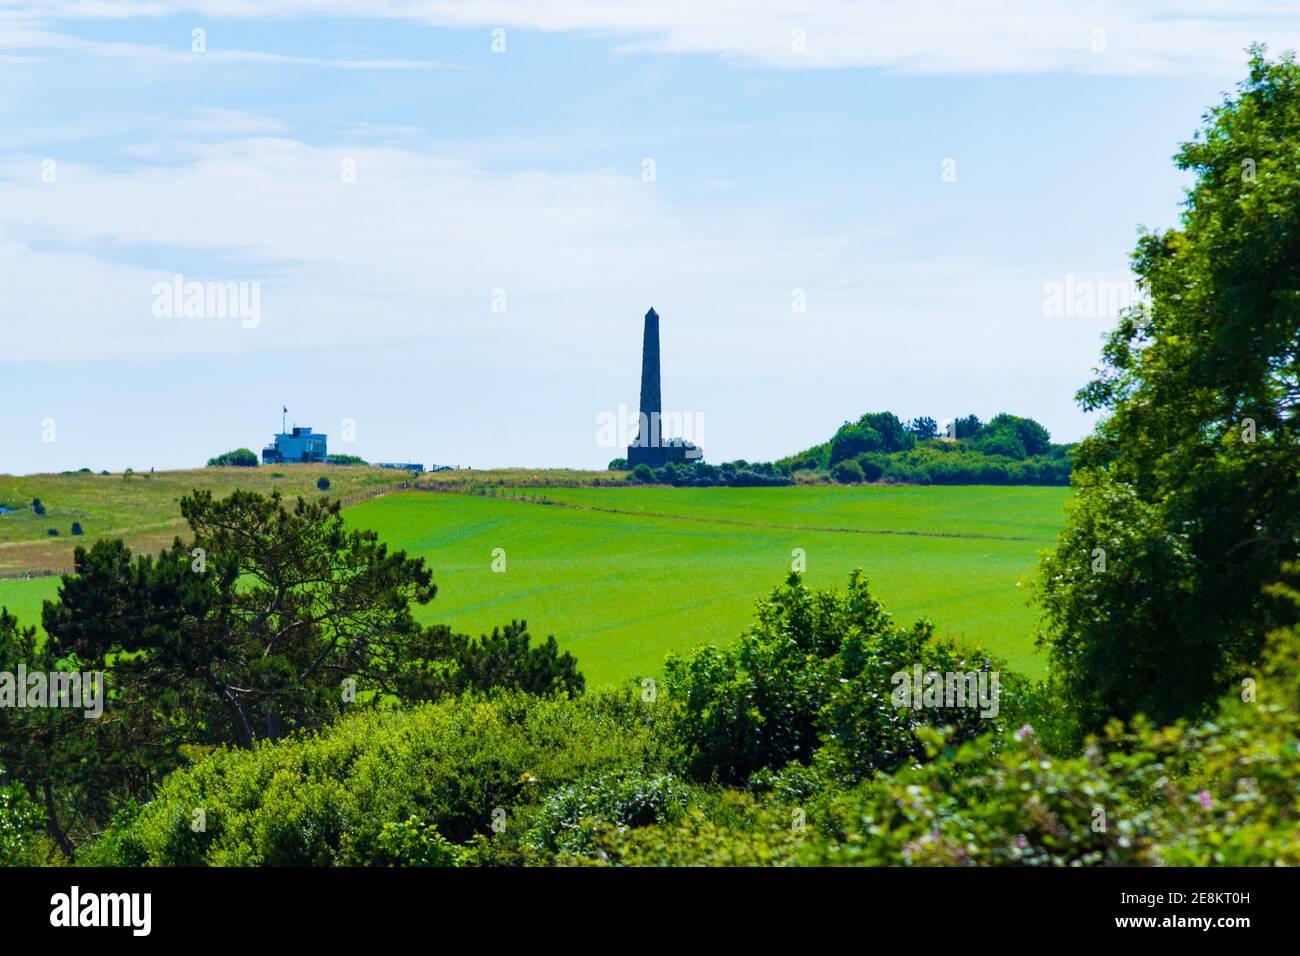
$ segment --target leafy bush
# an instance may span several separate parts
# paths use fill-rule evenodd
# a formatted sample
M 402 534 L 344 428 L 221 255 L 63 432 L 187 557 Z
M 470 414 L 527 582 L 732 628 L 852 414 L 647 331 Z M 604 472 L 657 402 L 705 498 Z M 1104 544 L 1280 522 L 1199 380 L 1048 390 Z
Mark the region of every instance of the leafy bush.
M 986 455 L 994 455 L 1019 460 L 1023 460 L 1026 456 L 1026 449 L 1013 429 L 991 431 L 979 439 L 974 444 L 975 450 Z
M 741 460 L 723 463 L 716 466 L 697 460 L 687 462 L 671 462 L 652 472 L 655 483 L 671 485 L 675 487 L 759 487 L 782 486 L 792 484 L 789 474 L 791 469 L 788 465 L 759 462 L 751 463 Z
M 631 828 L 672 821 L 681 817 L 691 798 L 693 787 L 669 773 L 648 773 L 638 769 L 621 769 L 594 776 L 556 789 L 544 800 L 525 839 L 529 851 L 543 856 L 560 853 L 593 856 L 592 838 L 602 827 Z
M 776 463 L 790 471 L 822 471 L 825 479 L 841 481 L 833 469 L 842 461 L 855 461 L 864 471 L 864 480 L 917 484 L 1068 485 L 1071 463 L 1070 446 L 1052 444 L 1047 430 L 1033 419 L 1002 413 L 983 424 L 975 414 L 955 419 L 945 439 L 939 440 L 936 420 L 926 417 L 914 419 L 905 426 L 890 412 L 864 414 L 857 422 L 846 422 L 829 441 Z
M 525 830 L 526 815 L 548 790 L 601 771 L 624 767 L 655 768 L 664 762 L 655 709 L 628 693 L 549 699 L 507 692 L 490 699 L 469 696 L 399 711 L 368 710 L 349 716 L 319 734 L 241 750 L 221 750 L 169 776 L 135 818 L 119 821 L 100 843 L 127 860 L 138 859 L 150 865 L 384 865 L 418 858 L 428 844 L 427 859 L 445 859 L 444 839 L 462 845 L 482 837 L 507 854 Z M 206 829 L 196 833 L 191 825 L 195 808 L 204 810 Z M 505 832 L 493 836 L 493 813 L 504 810 Z
M 32 802 L 24 788 L 7 780 L 0 766 L 0 865 L 17 866 L 30 866 L 41 865 L 51 860 L 55 852 L 44 832 L 43 815 L 39 808 Z
M 861 465 L 854 459 L 838 461 L 831 469 L 831 475 L 834 480 L 842 484 L 859 483 L 864 480 L 864 471 Z
M 46 509 L 40 498 L 34 498 L 31 503 L 32 510 L 36 515 L 41 516 L 46 515 Z
M 474 858 L 474 854 L 448 841 L 439 834 L 435 826 L 421 823 L 413 817 L 400 823 L 386 822 L 378 835 L 375 862 L 391 866 L 416 867 L 459 867 Z
M 792 761 L 809 763 L 817 749 L 828 774 L 836 779 L 855 780 L 923 753 L 914 731 L 921 726 L 953 724 L 962 740 L 1015 720 L 1027 692 L 1022 678 L 1000 672 L 999 662 L 935 638 L 931 624 L 921 621 L 907 631 L 894 625 L 882 606 L 871 597 L 865 577 L 854 571 L 846 595 L 808 590 L 796 573 L 757 607 L 757 620 L 733 648 L 702 647 L 683 658 L 671 656 L 666 663 L 665 684 L 677 705 L 675 731 L 691 770 L 699 779 L 741 782 L 760 769 L 781 769 Z M 997 687 L 996 703 L 985 718 L 979 706 L 914 706 L 911 696 L 902 707 L 894 704 L 901 673 L 910 681 L 918 668 L 920 674 L 986 673 L 987 687 Z
M 207 467 L 257 467 L 259 463 L 257 455 L 248 448 L 240 448 L 211 458 L 207 462 Z
M 70 533 L 74 536 L 83 536 L 83 531 L 80 522 L 74 521 L 71 526 Z
M 1259 699 L 1233 691 L 1222 698 L 1213 721 L 1158 727 L 1142 717 L 1127 727 L 1113 720 L 1079 752 L 1060 756 L 1030 726 L 961 742 L 953 729 L 918 728 L 925 761 L 848 786 L 838 786 L 817 766 L 754 776 L 750 794 L 725 792 L 717 799 L 700 801 L 685 816 L 638 829 L 604 828 L 592 832 L 589 852 L 603 863 L 629 865 L 1117 866 L 1293 866 L 1300 863 L 1300 747 L 1300 628 L 1275 630 L 1258 674 Z M 1271 590 L 1300 607 L 1300 590 L 1278 585 Z
M 864 481 L 875 482 L 880 480 L 885 473 L 885 466 L 880 460 L 880 456 L 871 454 L 862 454 L 855 460 L 862 472 Z
M 330 487 L 330 481 L 328 477 L 322 476 L 317 479 L 316 486 L 320 491 L 328 491 Z
M 655 479 L 654 471 L 648 464 L 641 462 L 634 467 L 630 476 L 631 481 L 645 484 L 654 483 Z

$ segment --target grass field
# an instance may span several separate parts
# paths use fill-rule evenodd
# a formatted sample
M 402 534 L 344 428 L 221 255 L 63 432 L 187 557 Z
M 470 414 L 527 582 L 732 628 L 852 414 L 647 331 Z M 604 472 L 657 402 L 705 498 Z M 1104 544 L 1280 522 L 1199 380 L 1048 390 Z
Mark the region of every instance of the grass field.
M 1002 655 L 1018 669 L 1037 675 L 1044 664 L 1033 648 L 1034 612 L 1027 604 L 1027 585 L 1040 551 L 1050 547 L 1062 524 L 1067 488 L 813 487 L 755 489 L 577 488 L 525 490 L 532 501 L 466 495 L 413 493 L 375 499 L 347 512 L 351 522 L 374 529 L 392 545 L 429 558 L 440 594 L 420 616 L 476 633 L 514 618 L 526 618 L 534 635 L 554 634 L 595 685 L 659 671 L 666 652 L 734 640 L 752 617 L 753 603 L 787 575 L 795 547 L 805 551 L 809 584 L 842 588 L 852 567 L 864 567 L 876 593 L 900 622 L 928 615 L 943 633 L 959 634 Z M 493 550 L 505 551 L 506 571 L 493 572 Z
M 929 616 L 941 633 L 958 634 L 1003 656 L 1016 668 L 1036 675 L 1044 662 L 1032 647 L 1035 617 L 1026 587 L 1040 551 L 1050 547 L 1061 526 L 1068 489 L 1039 487 L 908 487 L 900 486 L 672 489 L 648 487 L 581 487 L 593 477 L 571 472 L 558 478 L 572 487 L 543 487 L 545 476 L 519 472 L 478 472 L 426 478 L 440 493 L 410 492 L 373 498 L 345 511 L 350 524 L 374 529 L 391 545 L 428 558 L 440 594 L 419 616 L 474 633 L 523 617 L 537 636 L 552 635 L 577 656 L 591 686 L 659 672 L 666 652 L 734 640 L 752 617 L 753 604 L 788 574 L 793 549 L 805 551 L 809 584 L 841 588 L 853 567 L 864 567 L 876 594 L 902 623 Z M 44 477 L 0 480 L 0 502 L 16 496 L 6 482 L 22 482 L 21 495 L 43 497 L 52 514 L 88 513 L 112 524 L 100 531 L 124 534 L 135 547 L 157 547 L 182 530 L 174 503 L 199 480 L 219 494 L 239 486 L 315 494 L 316 466 L 285 466 L 281 480 L 264 468 L 236 475 L 210 470 L 131 480 L 78 476 L 102 501 Z M 41 601 L 56 594 L 57 577 L 0 581 L 0 599 L 26 623 L 38 623 Z M 335 494 L 377 489 L 394 478 L 392 471 L 366 478 L 371 469 L 330 469 Z M 0 535 L 0 554 L 34 544 L 13 536 Z M 505 572 L 493 572 L 493 551 L 505 551 Z M 355 488 L 339 485 L 340 473 L 357 482 Z
M 315 481 L 324 474 L 331 480 L 330 495 L 344 498 L 391 486 L 407 477 L 405 473 L 371 467 L 333 467 L 317 465 L 281 465 L 255 468 L 210 468 L 171 472 L 102 475 L 88 472 L 18 476 L 0 475 L 0 503 L 15 511 L 0 515 L 0 575 L 36 570 L 70 568 L 73 548 L 104 534 L 122 536 L 133 549 L 156 552 L 185 529 L 179 510 L 179 500 L 197 487 L 209 489 L 217 496 L 227 495 L 238 487 L 267 494 L 278 488 L 287 496 L 319 496 Z M 40 498 L 47 512 L 37 516 L 30 505 L 34 498 Z M 73 521 L 80 523 L 85 537 L 75 539 L 70 532 Z M 49 536 L 51 528 L 59 535 Z

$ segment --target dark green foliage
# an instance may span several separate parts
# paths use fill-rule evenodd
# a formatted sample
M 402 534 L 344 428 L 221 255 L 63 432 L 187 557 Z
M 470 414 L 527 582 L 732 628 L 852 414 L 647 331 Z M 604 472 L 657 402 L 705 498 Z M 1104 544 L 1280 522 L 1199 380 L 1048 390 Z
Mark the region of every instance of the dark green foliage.
M 1052 444 L 1047 429 L 1032 419 L 1001 413 L 985 424 L 974 414 L 955 420 L 956 439 L 940 438 L 936 420 L 926 417 L 914 419 L 905 426 L 890 412 L 864 414 L 857 422 L 843 424 L 831 441 L 776 463 L 793 471 L 819 470 L 830 480 L 839 480 L 832 470 L 842 461 L 854 460 L 862 467 L 865 480 L 920 484 L 1067 485 L 1071 466 L 1070 447 Z
M 57 528 L 48 528 L 47 531 L 47 535 L 51 537 L 56 537 L 60 534 Z
M 613 471 L 620 471 L 627 470 L 628 463 L 626 458 L 618 457 L 611 460 L 606 469 Z
M 984 427 L 977 415 L 971 414 L 964 417 L 955 418 L 952 423 L 953 434 L 949 436 L 959 440 L 979 438 Z
M 561 654 L 553 636 L 534 648 L 525 622 L 513 621 L 509 624 L 477 639 L 453 632 L 445 626 L 428 628 L 414 641 L 406 654 L 403 670 L 392 682 L 405 700 L 432 700 L 469 691 L 485 692 L 494 689 L 517 690 L 540 695 L 562 694 L 575 695 L 582 693 L 586 682 L 578 671 L 576 658 L 566 652 Z
M 630 476 L 630 480 L 637 483 L 647 484 L 654 483 L 655 479 L 655 471 L 647 464 L 643 462 L 637 464 L 633 469 Z
M 725 808 L 709 805 L 674 822 L 637 829 L 600 831 L 592 839 L 592 851 L 611 864 L 733 865 L 1012 866 L 1294 866 L 1300 864 L 1300 747 L 1300 630 L 1288 628 L 1274 632 L 1259 671 L 1260 699 L 1246 702 L 1235 689 L 1221 699 L 1215 721 L 1158 728 L 1142 719 L 1127 728 L 1114 720 L 1080 752 L 1062 756 L 1047 747 L 1034 726 L 958 744 L 951 732 L 920 728 L 926 760 L 846 788 L 832 786 L 815 770 L 764 777 L 761 803 L 737 793 Z M 1279 586 L 1270 589 L 1276 596 L 1300 603 L 1300 591 Z M 794 832 L 790 821 L 806 815 L 806 832 Z
M 207 467 L 257 467 L 259 463 L 257 455 L 248 448 L 240 448 L 211 458 L 207 462 Z
M 998 672 L 999 663 L 981 655 L 968 655 L 934 636 L 929 622 L 919 622 L 911 629 L 898 628 L 870 593 L 861 572 L 853 572 L 846 595 L 808 590 L 795 574 L 756 608 L 758 620 L 733 648 L 703 647 L 684 658 L 670 657 L 666 665 L 666 686 L 680 708 L 676 730 L 691 769 L 699 778 L 738 782 L 763 768 L 778 769 L 793 761 L 808 763 L 820 747 L 819 759 L 836 779 L 858 779 L 923 753 L 914 729 L 926 725 L 954 724 L 964 740 L 1015 719 L 1024 697 L 1023 682 L 1008 674 L 1000 674 L 998 713 L 981 718 L 979 707 L 896 707 L 892 699 L 898 673 L 929 672 Z
M 1226 681 L 1252 672 L 1268 628 L 1294 623 L 1296 611 L 1263 591 L 1300 550 L 1300 365 L 1296 364 L 1300 325 L 1300 126 L 1300 67 L 1290 55 L 1271 63 L 1255 50 L 1248 82 L 1207 116 L 1207 126 L 1177 154 L 1177 166 L 1194 174 L 1179 228 L 1142 234 L 1132 263 L 1152 302 L 1123 316 L 1103 349 L 1104 368 L 1077 396 L 1085 408 L 1109 413 L 1078 451 L 1077 498 L 1059 548 L 1044 566 L 1039 589 L 1047 611 L 1044 640 L 1086 728 L 1095 729 L 1107 718 L 1144 712 L 1158 721 L 1205 714 Z M 1106 572 L 1092 570 L 1093 549 L 1106 549 Z M 1242 175 L 1246 158 L 1256 165 L 1255 176 Z
M 861 483 L 864 479 L 864 471 L 857 461 L 852 459 L 837 461 L 831 468 L 831 476 L 835 481 L 843 484 L 854 483 Z
M 974 449 L 982 454 L 999 456 L 1019 460 L 1023 460 L 1026 456 L 1026 450 L 1015 431 L 1010 429 L 990 432 L 974 442 Z
M 906 430 L 912 434 L 917 441 L 931 440 L 938 436 L 938 423 L 932 418 L 928 416 L 922 416 L 911 420 L 906 426 Z
M 46 603 L 43 624 L 53 647 L 107 670 L 107 662 L 124 654 L 133 654 L 130 665 L 116 664 L 114 675 L 184 694 L 202 715 L 210 740 L 249 746 L 256 739 L 276 737 L 294 728 L 318 726 L 340 711 L 340 682 L 349 677 L 378 688 L 399 647 L 419 630 L 410 613 L 409 602 L 427 603 L 436 592 L 423 562 L 392 552 L 371 532 L 345 529 L 337 503 L 284 505 L 279 497 L 237 492 L 218 503 L 205 491 L 181 501 L 181 510 L 195 535 L 189 544 L 178 540 L 157 558 L 132 556 L 120 539 L 100 539 L 89 552 L 79 547 L 74 554 L 75 573 L 64 578 L 58 603 Z
M 82 527 L 79 522 L 75 521 L 71 525 L 70 533 L 74 536 L 83 536 L 83 531 Z
M 17 866 L 35 866 L 43 864 L 52 856 L 52 845 L 46 836 L 43 815 L 39 807 L 21 786 L 10 781 L 0 765 L 0 865 Z
M 328 491 L 330 487 L 330 481 L 328 477 L 322 476 L 316 481 L 316 487 L 322 491 Z
M 39 516 L 45 515 L 46 511 L 45 507 L 40 498 L 34 498 L 31 503 L 31 507 L 34 513 Z
M 1051 434 L 1040 424 L 1032 419 L 1003 413 L 999 413 L 980 432 L 982 438 L 1006 433 L 1014 435 L 1025 453 L 1019 457 L 1047 455 L 1052 451 Z
M 678 463 L 669 463 L 655 472 L 655 482 L 681 487 L 758 487 L 783 486 L 791 484 L 789 465 L 738 460 L 714 466 L 701 461 Z
M 845 423 L 831 440 L 828 464 L 832 466 L 841 461 L 855 458 L 862 453 L 879 451 L 889 453 L 907 450 L 914 446 L 915 440 L 913 433 L 907 430 L 892 412 L 866 413 L 855 423 Z
M 669 773 L 647 773 L 643 770 L 620 768 L 561 787 L 549 794 L 538 810 L 525 840 L 531 852 L 545 856 L 558 853 L 595 856 L 591 841 L 602 827 L 631 828 L 674 822 L 683 816 L 692 796 L 692 786 Z
M 873 482 L 880 480 L 885 472 L 885 466 L 880 455 L 867 453 L 859 456 L 856 461 L 862 472 L 864 481 Z
M 625 693 L 589 697 L 545 699 L 523 694 L 458 698 L 401 711 L 361 711 L 317 735 L 245 751 L 223 750 L 168 778 L 152 801 L 131 819 L 121 819 L 103 841 L 122 857 L 157 865 L 335 865 L 450 862 L 481 855 L 509 861 L 544 795 L 561 786 L 620 768 L 648 768 L 663 764 L 655 709 Z M 194 832 L 189 824 L 193 807 L 206 808 L 206 832 Z M 620 806 L 633 811 L 638 798 L 627 791 Z M 503 831 L 493 832 L 493 813 L 500 808 Z M 443 839 L 473 850 L 450 851 Z

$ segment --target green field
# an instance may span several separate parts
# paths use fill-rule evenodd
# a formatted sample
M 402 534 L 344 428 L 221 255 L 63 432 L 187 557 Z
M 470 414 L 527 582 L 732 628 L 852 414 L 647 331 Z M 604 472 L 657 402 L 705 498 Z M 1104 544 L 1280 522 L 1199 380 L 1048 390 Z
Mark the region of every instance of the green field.
M 753 603 L 786 576 L 796 547 L 806 553 L 808 583 L 821 587 L 843 587 L 851 568 L 864 567 L 876 594 L 900 622 L 928 616 L 943 634 L 958 634 L 1001 655 L 1022 672 L 1041 673 L 1044 659 L 1033 648 L 1035 612 L 1027 603 L 1028 583 L 1040 551 L 1050 547 L 1063 522 L 1068 489 L 1040 487 L 803 486 L 778 488 L 526 487 L 515 489 L 486 485 L 496 495 L 412 492 L 383 496 L 346 510 L 349 523 L 376 530 L 390 545 L 427 558 L 439 588 L 438 597 L 418 616 L 474 633 L 523 617 L 537 636 L 553 635 L 574 654 L 592 686 L 659 672 L 666 652 L 734 640 L 752 617 Z M 55 594 L 58 579 L 0 580 L 0 599 L 28 623 L 38 622 L 40 601 Z M 493 572 L 493 551 L 505 551 L 505 572 Z
M 71 568 L 73 548 L 78 544 L 88 545 L 98 536 L 122 536 L 133 549 L 156 552 L 188 529 L 180 516 L 179 500 L 197 488 L 207 489 L 220 498 L 239 488 L 266 494 L 279 489 L 287 498 L 299 495 L 315 498 L 322 494 L 315 486 L 319 477 L 329 477 L 331 495 L 345 500 L 381 490 L 407 478 L 406 473 L 372 467 L 289 464 L 254 468 L 210 468 L 126 475 L 77 472 L 20 476 L 0 475 L 0 502 L 14 511 L 0 515 L 0 576 Z M 30 505 L 34 498 L 40 498 L 47 512 L 37 516 Z M 84 534 L 74 538 L 71 523 L 78 522 Z
M 667 651 L 734 640 L 752 617 L 753 603 L 787 574 L 795 547 L 805 551 L 809 584 L 842 588 L 852 567 L 864 567 L 877 595 L 901 622 L 928 615 L 942 633 L 960 634 L 1000 654 L 1021 671 L 1040 673 L 1044 662 L 1033 646 L 1035 613 L 1027 604 L 1028 581 L 1040 550 L 1050 547 L 1062 524 L 1067 488 L 952 488 L 815 486 L 753 489 L 582 488 L 526 489 L 532 502 L 462 495 L 416 493 L 380 498 L 348 511 L 349 521 L 372 528 L 394 546 L 428 557 L 440 594 L 421 616 L 476 633 L 514 618 L 526 618 L 534 635 L 552 634 L 575 655 L 593 685 L 658 671 Z M 506 571 L 491 570 L 496 547 L 505 551 Z

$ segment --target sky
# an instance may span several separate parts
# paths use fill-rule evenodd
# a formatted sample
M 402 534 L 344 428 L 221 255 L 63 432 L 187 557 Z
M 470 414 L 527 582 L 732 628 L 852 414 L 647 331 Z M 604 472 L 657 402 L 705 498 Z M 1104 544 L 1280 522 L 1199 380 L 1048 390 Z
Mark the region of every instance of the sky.
M 1012 412 L 1040 419 L 1060 442 L 1080 439 L 1094 422 L 1072 399 L 1097 362 L 1102 337 L 1133 290 L 1127 262 L 1139 230 L 1175 227 L 1187 180 L 1171 157 L 1244 73 L 1247 44 L 1264 41 L 1273 52 L 1300 47 L 1300 7 L 1287 2 L 993 0 L 900 2 L 608 0 L 340 0 L 0 0 L 0 473 L 193 467 L 232 447 L 261 448 L 287 419 L 329 434 L 331 452 L 432 465 L 601 467 L 623 453 L 602 424 L 636 409 L 644 312 L 661 314 L 664 411 L 680 416 L 710 461 L 774 459 L 825 440 L 842 421 L 885 408 L 907 418 Z

